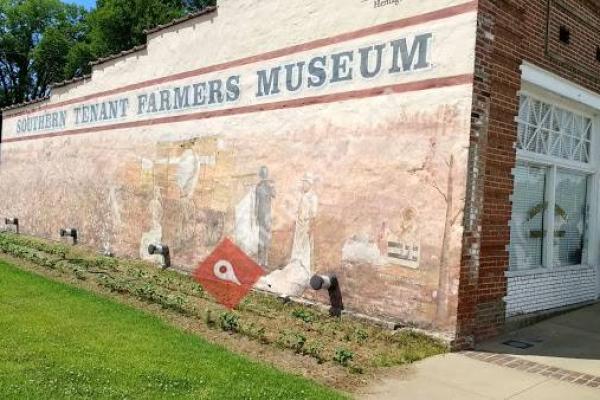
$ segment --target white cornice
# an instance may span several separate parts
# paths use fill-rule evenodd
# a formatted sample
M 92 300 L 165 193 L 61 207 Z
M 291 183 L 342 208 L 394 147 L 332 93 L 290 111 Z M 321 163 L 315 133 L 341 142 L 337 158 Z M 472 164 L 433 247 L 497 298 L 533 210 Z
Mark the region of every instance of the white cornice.
M 592 91 L 563 78 L 553 73 L 547 71 L 528 62 L 524 62 L 520 68 L 522 72 L 522 80 L 533 84 L 572 100 L 584 104 L 597 110 L 600 110 L 600 94 Z

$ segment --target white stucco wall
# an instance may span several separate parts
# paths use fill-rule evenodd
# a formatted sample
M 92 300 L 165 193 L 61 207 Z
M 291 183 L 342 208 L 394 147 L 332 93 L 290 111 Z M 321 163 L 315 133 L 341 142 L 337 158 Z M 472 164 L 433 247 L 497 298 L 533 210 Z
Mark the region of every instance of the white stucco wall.
M 310 214 L 310 257 L 302 259 L 307 274 L 335 272 L 343 283 L 346 308 L 381 317 L 454 331 L 462 234 L 461 217 L 466 187 L 476 23 L 476 2 L 437 0 L 405 0 L 396 5 L 375 8 L 370 0 L 221 0 L 217 11 L 149 35 L 148 49 L 94 67 L 92 79 L 56 89 L 49 101 L 5 112 L 0 179 L 13 189 L 0 194 L 0 215 L 19 216 L 23 233 L 55 238 L 59 227 L 78 227 L 83 245 L 110 249 L 118 255 L 143 256 L 144 240 L 162 240 L 171 245 L 174 264 L 190 272 L 213 250 L 218 240 L 230 236 L 243 247 L 245 234 L 235 221 L 255 221 L 250 204 L 261 167 L 267 167 L 277 193 L 272 202 L 272 239 L 265 275 L 293 267 L 301 214 Z M 360 76 L 358 63 L 354 62 L 354 79 L 270 96 L 257 96 L 257 71 L 348 51 L 380 44 L 385 45 L 382 73 L 367 79 Z M 240 97 L 230 102 L 137 114 L 138 96 L 240 75 Z M 407 39 L 408 50 L 418 35 L 429 34 L 426 68 L 416 68 L 416 61 L 401 73 L 389 73 L 393 40 Z M 77 125 L 74 108 L 128 98 L 127 117 Z M 60 111 L 68 114 L 64 125 L 24 131 L 16 129 L 23 119 Z M 299 294 L 322 302 L 327 300 L 308 291 Z M 306 212 L 306 197 L 317 206 Z M 303 194 L 310 180 L 310 197 Z

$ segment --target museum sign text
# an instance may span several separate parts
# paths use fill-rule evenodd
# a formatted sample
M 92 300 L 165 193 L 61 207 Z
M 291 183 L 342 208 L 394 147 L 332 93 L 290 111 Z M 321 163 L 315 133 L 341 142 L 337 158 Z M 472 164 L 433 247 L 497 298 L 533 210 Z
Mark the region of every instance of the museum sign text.
M 16 125 L 16 134 L 25 134 L 70 128 L 76 128 L 115 121 L 126 121 L 132 118 L 184 112 L 188 110 L 213 109 L 238 103 L 243 96 L 253 96 L 253 102 L 270 98 L 301 93 L 307 95 L 329 86 L 333 87 L 363 80 L 370 80 L 385 74 L 392 76 L 430 69 L 433 37 L 432 32 L 414 35 L 346 50 L 337 50 L 328 54 L 312 55 L 305 58 L 257 69 L 251 74 L 229 74 L 222 77 L 188 82 L 177 86 L 167 86 L 135 93 L 134 95 L 75 105 L 68 108 L 32 114 L 18 118 Z M 248 93 L 243 93 L 247 87 L 254 88 Z

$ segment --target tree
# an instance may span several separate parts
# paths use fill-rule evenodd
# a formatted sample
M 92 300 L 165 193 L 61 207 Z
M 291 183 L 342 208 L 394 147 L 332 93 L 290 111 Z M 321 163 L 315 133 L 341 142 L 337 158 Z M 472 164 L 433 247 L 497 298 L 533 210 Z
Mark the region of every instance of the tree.
M 64 3 L 59 0 L 0 0 L 0 107 L 48 95 L 51 83 L 83 75 L 91 71 L 90 61 L 143 44 L 146 40 L 145 30 L 211 5 L 216 5 L 216 0 L 97 0 L 96 8 L 88 13 L 81 7 Z
M 439 190 L 446 203 L 442 244 L 440 259 L 440 266 L 438 288 L 436 318 L 438 325 L 442 326 L 448 323 L 449 309 L 448 299 L 451 285 L 450 278 L 451 273 L 450 254 L 450 246 L 452 230 L 462 212 L 461 208 L 453 217 L 454 207 L 454 155 L 451 155 L 447 164 L 448 170 L 447 183 L 445 192 Z
M 64 68 L 69 50 L 73 45 L 83 38 L 81 24 L 86 12 L 82 7 L 65 4 L 58 0 L 0 0 L 0 106 L 21 102 L 43 96 L 48 93 L 50 83 L 63 80 L 68 77 Z
M 442 189 L 436 180 L 434 162 L 439 157 L 438 150 L 438 140 L 445 137 L 459 114 L 456 106 L 446 106 L 439 107 L 435 116 L 439 129 L 429 142 L 429 151 L 422 165 L 409 171 L 412 175 L 420 176 L 423 182 L 435 189 L 444 201 L 445 208 L 442 243 L 441 242 L 438 286 L 436 304 L 436 315 L 435 319 L 438 327 L 443 327 L 448 324 L 449 313 L 449 298 L 451 290 L 451 282 L 452 272 L 451 255 L 452 231 L 464 211 L 462 206 L 456 210 L 457 203 L 454 191 L 455 156 L 452 152 L 448 159 L 444 161 L 447 168 L 446 187 Z M 463 198 L 458 203 L 462 205 Z
M 68 70 L 74 74 L 88 73 L 90 69 L 88 64 L 91 60 L 126 50 L 146 42 L 145 30 L 169 22 L 186 14 L 216 4 L 216 0 L 98 0 L 96 9 L 89 14 L 86 20 L 88 31 L 85 41 L 78 43 L 69 55 Z

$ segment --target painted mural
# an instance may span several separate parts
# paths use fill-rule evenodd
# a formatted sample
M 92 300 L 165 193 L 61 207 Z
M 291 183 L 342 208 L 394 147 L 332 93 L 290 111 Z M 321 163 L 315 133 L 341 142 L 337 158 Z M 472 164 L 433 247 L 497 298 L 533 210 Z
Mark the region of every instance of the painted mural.
M 226 237 L 230 238 L 265 270 L 255 288 L 279 294 L 326 302 L 328 298 L 307 288 L 311 276 L 316 273 L 335 273 L 340 280 L 347 309 L 425 327 L 452 330 L 456 311 L 468 150 L 471 95 L 469 50 L 461 47 L 474 38 L 475 13 L 468 8 L 449 17 L 444 12 L 436 21 L 410 29 L 432 32 L 431 48 L 421 51 L 416 39 L 406 42 L 407 70 L 426 62 L 428 67 L 399 77 L 384 73 L 365 81 L 328 86 L 304 105 L 295 101 L 310 94 L 282 93 L 256 110 L 248 111 L 243 93 L 255 93 L 254 84 L 240 79 L 238 104 L 196 117 L 172 120 L 173 110 L 151 123 L 135 122 L 126 127 L 102 125 L 100 132 L 53 136 L 3 142 L 0 180 L 9 190 L 0 191 L 0 214 L 20 217 L 22 232 L 57 239 L 59 228 L 77 227 L 81 242 L 104 253 L 160 261 L 146 251 L 150 243 L 169 244 L 174 266 L 190 273 Z M 358 40 L 373 44 L 408 35 L 404 30 Z M 448 42 L 443 33 L 462 29 L 462 43 Z M 394 12 L 401 21 L 404 13 L 400 7 L 376 7 L 373 12 Z M 332 48 L 326 47 L 312 51 L 324 54 L 355 45 L 341 42 Z M 430 7 L 442 9 L 450 2 L 428 1 Z M 14 116 L 15 124 L 26 124 L 27 117 Z M 445 55 L 461 65 L 446 66 Z M 249 66 L 247 71 L 268 71 L 264 67 Z M 384 54 L 393 62 L 394 46 Z M 231 3 L 223 2 L 224 19 Z M 366 66 L 377 69 L 375 58 Z

